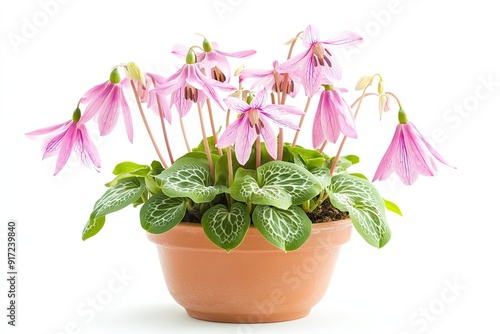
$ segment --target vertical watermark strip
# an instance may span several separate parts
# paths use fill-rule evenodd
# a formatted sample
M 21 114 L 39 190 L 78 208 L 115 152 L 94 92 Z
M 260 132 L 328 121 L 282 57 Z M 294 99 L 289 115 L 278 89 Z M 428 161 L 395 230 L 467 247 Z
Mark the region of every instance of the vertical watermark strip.
M 17 244 L 18 237 L 17 228 L 17 222 L 14 220 L 9 220 L 7 224 L 7 269 L 6 273 L 7 287 L 7 299 L 8 303 L 6 308 L 7 324 L 12 326 L 16 326 L 18 311 L 17 299 L 18 289 L 17 280 L 18 282 L 18 264 L 17 251 L 18 253 Z

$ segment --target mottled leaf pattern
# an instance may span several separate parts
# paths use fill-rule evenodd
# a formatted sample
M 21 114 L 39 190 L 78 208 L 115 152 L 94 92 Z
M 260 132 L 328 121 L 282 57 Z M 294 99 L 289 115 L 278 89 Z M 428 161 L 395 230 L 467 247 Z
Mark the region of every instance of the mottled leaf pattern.
M 184 217 L 186 210 L 186 201 L 182 198 L 170 198 L 163 194 L 159 193 L 150 198 L 142 207 L 140 211 L 140 216 L 141 226 L 148 232 L 157 234 L 165 232 L 176 226 Z
M 299 248 L 307 239 L 311 232 L 311 227 L 312 223 L 302 209 L 296 206 L 291 206 L 289 209 L 285 210 L 269 206 L 258 205 L 255 209 L 252 216 L 252 221 L 261 234 L 273 245 L 285 251 L 291 251 Z
M 93 219 L 89 219 L 82 233 L 82 240 L 86 240 L 91 237 L 95 235 L 101 230 L 104 225 L 105 221 L 105 216 L 103 216 Z
M 330 185 L 327 189 L 332 204 L 337 208 L 343 211 L 348 211 L 351 219 L 356 229 L 365 240 L 374 247 L 381 248 L 390 240 L 391 234 L 389 227 L 386 221 L 384 201 L 375 188 L 369 181 L 358 177 L 347 174 L 340 174 L 334 176 Z
M 165 170 L 157 176 L 161 186 L 163 193 L 169 197 L 188 197 L 196 203 L 211 202 L 219 192 L 219 189 L 211 185 L 210 171 L 207 163 L 195 158 L 188 157 L 179 159 L 169 168 Z
M 204 231 L 207 236 L 214 244 L 228 252 L 238 246 L 242 241 L 250 225 L 250 218 L 246 206 L 240 203 L 234 203 L 229 211 L 226 206 L 221 204 L 216 205 L 206 211 L 202 218 L 202 224 Z
M 90 219 L 98 218 L 119 210 L 133 203 L 144 193 L 145 187 L 144 179 L 134 177 L 121 180 L 113 187 L 108 189 L 100 199 L 95 203 L 93 211 L 90 216 Z

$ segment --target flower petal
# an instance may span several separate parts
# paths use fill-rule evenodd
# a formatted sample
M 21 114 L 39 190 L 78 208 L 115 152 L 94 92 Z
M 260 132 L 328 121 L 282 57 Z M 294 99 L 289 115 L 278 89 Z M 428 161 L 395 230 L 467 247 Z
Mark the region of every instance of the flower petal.
M 250 109 L 250 107 L 247 103 L 240 99 L 230 96 L 223 100 L 229 108 L 234 111 L 238 113 L 242 113 Z
M 250 103 L 250 108 L 258 109 L 262 109 L 267 101 L 268 95 L 267 91 L 264 89 L 262 90 L 260 90 Z
M 265 146 L 269 154 L 273 159 L 277 159 L 277 138 L 273 130 L 272 131 L 272 127 L 271 123 L 264 117 L 260 118 L 264 126 L 261 129 L 261 135 L 264 141 L 265 145 Z
M 314 96 L 318 91 L 321 84 L 322 76 L 324 70 L 324 66 L 314 66 L 312 51 L 310 55 L 307 59 L 303 65 L 301 74 L 302 82 L 306 95 L 310 97 Z
M 320 37 L 320 35 L 319 31 L 316 27 L 312 25 L 308 25 L 304 31 L 303 38 L 303 43 L 304 47 L 308 47 L 315 43 L 319 41 Z
M 244 117 L 240 117 L 226 128 L 225 130 L 219 138 L 217 143 L 216 146 L 218 148 L 224 148 L 228 147 L 234 143 L 235 143 L 237 135 L 241 126 L 244 121 Z
M 101 163 L 99 154 L 97 148 L 90 137 L 88 132 L 84 124 L 79 124 L 79 129 L 81 136 L 81 140 L 82 140 L 81 144 L 83 148 L 83 150 L 90 159 L 96 168 L 100 168 L 101 167 Z
M 61 141 L 60 149 L 58 157 L 56 164 L 56 167 L 54 175 L 58 174 L 60 170 L 64 167 L 70 156 L 75 143 L 76 135 L 76 123 L 73 122 L 64 135 Z
M 353 32 L 347 31 L 341 31 L 332 36 L 325 41 L 322 41 L 322 43 L 327 44 L 339 46 L 349 47 L 353 47 L 358 46 L 361 42 L 362 44 L 363 39 L 361 36 Z
M 252 147 L 257 137 L 257 134 L 254 128 L 250 127 L 250 124 L 246 115 L 242 117 L 242 122 L 239 130 L 236 135 L 235 149 L 236 157 L 239 163 L 243 165 L 247 162 L 249 158 L 251 153 Z
M 403 140 L 402 137 L 401 124 L 398 124 L 391 142 L 386 152 L 382 158 L 376 171 L 372 181 L 384 180 L 390 176 L 394 170 L 394 166 L 393 162 L 395 157 L 397 153 L 399 142 Z
M 28 136 L 43 135 L 53 132 L 58 131 L 62 129 L 67 127 L 72 121 L 66 121 L 68 122 L 61 123 L 56 125 L 43 128 L 29 132 L 24 135 Z
M 314 118 L 312 132 L 312 136 L 313 148 L 317 149 L 317 148 L 321 147 L 326 139 L 324 135 L 322 126 L 321 121 L 321 114 L 323 111 L 320 104 L 319 105 Z

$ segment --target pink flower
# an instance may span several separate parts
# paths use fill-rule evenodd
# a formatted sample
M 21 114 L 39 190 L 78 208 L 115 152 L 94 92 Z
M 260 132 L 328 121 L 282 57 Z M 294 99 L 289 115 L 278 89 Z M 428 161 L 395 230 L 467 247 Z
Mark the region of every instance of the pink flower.
M 51 134 L 54 135 L 44 145 L 43 149 L 44 153 L 42 159 L 52 156 L 59 152 L 54 175 L 58 174 L 67 162 L 70 156 L 72 151 L 77 153 L 82 163 L 88 166 L 91 162 L 96 168 L 100 168 L 100 158 L 96 147 L 92 141 L 85 126 L 80 117 L 80 109 L 77 108 L 73 115 L 73 119 L 64 123 L 33 131 L 25 135 L 32 136 Z
M 437 173 L 436 159 L 440 162 L 451 167 L 442 157 L 425 139 L 413 124 L 406 120 L 406 115 L 402 115 L 400 110 L 400 124 L 398 124 L 392 141 L 387 151 L 383 157 L 374 176 L 373 181 L 387 179 L 394 170 L 403 183 L 407 185 L 413 184 L 417 179 L 419 175 L 429 176 L 433 176 Z
M 224 109 L 214 87 L 224 91 L 231 91 L 237 89 L 227 83 L 223 83 L 212 79 L 203 74 L 200 64 L 196 62 L 196 57 L 191 50 L 186 57 L 186 63 L 174 74 L 161 83 L 155 88 L 151 90 L 151 94 L 157 93 L 163 95 L 172 95 L 170 103 L 175 105 L 181 117 L 185 116 L 191 108 L 193 103 L 202 103 L 208 98 L 214 101 L 222 109 Z
M 168 100 L 166 96 L 161 95 L 157 93 L 149 93 L 155 86 L 165 82 L 166 78 L 155 74 L 147 73 L 145 77 L 146 85 L 144 96 L 141 101 L 147 103 L 147 107 L 153 111 L 156 115 L 160 116 L 159 104 L 163 113 L 163 116 L 170 124 L 172 120 L 171 111 L 171 107 Z
M 342 70 L 339 62 L 333 53 L 326 46 L 339 46 L 350 47 L 355 46 L 362 42 L 362 37 L 352 32 L 341 32 L 324 41 L 320 41 L 320 35 L 316 27 L 309 25 L 305 30 L 303 36 L 303 44 L 307 50 L 293 57 L 281 65 L 280 69 L 284 72 L 292 72 L 298 70 L 300 71 L 303 86 L 308 97 L 312 97 L 319 90 L 321 83 L 329 84 L 340 80 L 342 76 Z
M 231 71 L 227 57 L 241 58 L 245 58 L 256 53 L 256 50 L 247 50 L 230 53 L 221 51 L 217 43 L 211 43 L 205 38 L 203 42 L 203 46 L 204 52 L 198 53 L 196 55 L 201 65 L 210 75 L 211 78 L 220 82 L 229 82 L 231 75 Z M 181 56 L 186 56 L 189 50 L 188 47 L 181 45 L 175 45 L 172 50 L 172 53 Z
M 262 89 L 253 100 L 249 104 L 235 97 L 229 97 L 224 100 L 229 108 L 233 110 L 240 115 L 237 120 L 227 127 L 220 137 L 216 146 L 219 148 L 225 148 L 235 143 L 236 158 L 240 164 L 244 165 L 248 160 L 250 156 L 252 147 L 258 136 L 262 136 L 267 150 L 271 157 L 276 159 L 277 153 L 277 147 L 276 136 L 271 126 L 274 123 L 282 127 L 287 127 L 298 131 L 298 127 L 284 117 L 287 114 L 303 115 L 302 111 L 295 107 L 284 105 L 275 105 L 277 104 L 266 105 L 268 92 Z
M 325 87 L 325 89 L 321 94 L 314 120 L 312 133 L 313 147 L 318 148 L 323 144 L 325 140 L 335 143 L 339 137 L 340 133 L 352 138 L 357 138 L 357 134 L 351 109 L 342 96 L 340 90 L 330 85 Z
M 250 79 L 256 79 L 250 88 L 250 90 L 261 89 L 263 88 L 277 92 L 279 88 L 280 94 L 286 86 L 287 92 L 291 97 L 295 97 L 299 91 L 300 83 L 300 76 L 298 72 L 292 72 L 288 73 L 288 78 L 285 86 L 285 75 L 279 68 L 279 64 L 277 61 L 273 61 L 273 70 L 260 70 L 246 69 L 242 71 L 239 77 L 241 82 Z M 276 76 L 278 79 L 278 85 L 276 85 Z
M 129 79 L 120 80 L 118 69 L 114 69 L 111 73 L 110 80 L 94 87 L 85 93 L 81 100 L 83 104 L 87 104 L 86 110 L 81 123 L 85 123 L 96 116 L 98 123 L 101 136 L 106 136 L 115 128 L 120 112 L 123 116 L 128 137 L 131 143 L 133 140 L 133 131 L 132 120 L 129 107 L 123 91 L 123 86 L 129 84 Z

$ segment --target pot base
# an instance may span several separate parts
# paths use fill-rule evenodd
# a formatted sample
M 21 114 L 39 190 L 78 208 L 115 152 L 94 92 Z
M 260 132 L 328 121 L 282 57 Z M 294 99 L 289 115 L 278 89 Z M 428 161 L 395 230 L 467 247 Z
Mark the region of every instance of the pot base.
M 310 309 L 302 311 L 278 313 L 274 313 L 269 315 L 265 315 L 257 312 L 241 314 L 233 314 L 217 313 L 197 311 L 185 309 L 189 316 L 196 319 L 213 322 L 230 323 L 267 323 L 289 321 L 306 317 L 310 313 Z

